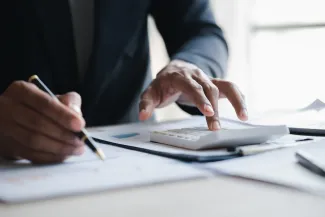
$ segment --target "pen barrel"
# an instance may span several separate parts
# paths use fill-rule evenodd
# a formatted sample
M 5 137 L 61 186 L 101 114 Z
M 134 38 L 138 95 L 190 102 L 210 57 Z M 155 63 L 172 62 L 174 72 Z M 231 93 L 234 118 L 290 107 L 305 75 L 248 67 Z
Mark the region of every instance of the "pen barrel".
M 38 88 L 47 93 L 52 97 L 57 100 L 58 100 L 56 96 L 51 92 L 49 88 L 47 88 L 47 86 L 37 77 L 39 76 L 33 75 L 35 76 L 31 76 L 28 81 L 31 83 L 32 83 L 38 87 Z
M 99 149 L 96 148 L 94 144 L 96 144 L 95 143 L 91 137 L 87 135 L 87 133 L 85 129 L 82 129 L 82 131 L 78 133 L 75 133 L 85 144 L 103 160 L 104 160 L 105 156 L 103 152 Z M 34 84 L 39 88 L 50 95 L 53 99 L 58 100 L 58 99 L 43 82 L 39 79 L 37 75 L 34 75 L 30 77 L 28 81 Z
M 83 141 L 92 151 L 96 152 L 97 150 L 97 148 L 93 145 L 94 143 L 91 138 L 89 138 L 86 134 L 82 132 L 79 132 L 75 134 L 82 140 L 80 141 Z
M 58 100 L 57 98 L 47 87 L 38 77 L 39 76 L 34 75 L 29 78 L 29 82 L 33 83 L 34 84 L 39 88 L 50 95 L 53 98 L 57 100 Z M 88 136 L 82 131 L 78 133 L 75 133 L 92 151 L 96 152 L 97 149 L 96 148 L 90 140 Z

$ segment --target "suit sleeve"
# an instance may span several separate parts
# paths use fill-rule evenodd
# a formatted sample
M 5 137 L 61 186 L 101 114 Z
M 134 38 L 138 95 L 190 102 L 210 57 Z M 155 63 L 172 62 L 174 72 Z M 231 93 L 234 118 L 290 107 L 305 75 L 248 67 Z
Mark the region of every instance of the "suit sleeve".
M 151 13 L 156 23 L 157 27 L 163 38 L 167 48 L 168 53 L 171 59 L 180 59 L 192 63 L 196 65 L 207 74 L 213 77 L 223 78 L 225 75 L 228 58 L 228 47 L 221 28 L 217 25 L 209 4 L 209 0 L 152 0 Z
M 228 58 L 228 47 L 221 28 L 217 24 L 209 5 L 209 0 L 152 0 L 151 13 L 156 23 L 157 27 L 163 38 L 169 55 L 171 59 L 178 59 L 186 61 L 196 65 L 208 75 L 212 77 L 224 78 L 225 76 Z M 179 105 L 183 110 L 191 114 L 201 115 L 200 111 L 194 107 Z

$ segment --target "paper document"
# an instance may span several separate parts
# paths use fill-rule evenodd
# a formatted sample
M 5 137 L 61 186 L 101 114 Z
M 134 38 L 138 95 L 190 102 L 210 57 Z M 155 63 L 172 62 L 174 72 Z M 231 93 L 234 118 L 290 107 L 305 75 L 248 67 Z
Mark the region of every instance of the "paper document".
M 180 128 L 191 127 L 206 126 L 206 121 L 204 117 L 200 116 L 194 116 L 194 117 L 187 119 L 160 123 L 147 125 L 143 124 L 139 124 L 116 126 L 106 128 L 104 131 L 94 132 L 91 133 L 92 137 L 100 139 L 102 143 L 108 140 L 108 144 L 118 145 L 118 146 L 135 150 L 143 151 L 148 153 L 161 155 L 163 156 L 175 158 L 183 160 L 204 162 L 228 159 L 238 157 L 238 151 L 230 152 L 225 149 L 199 150 L 201 151 L 190 150 L 168 145 L 166 145 L 159 143 L 150 142 L 150 131 L 160 131 Z M 240 129 L 251 128 L 251 125 L 248 125 L 243 122 L 227 121 L 222 119 L 221 122 L 222 127 L 230 129 Z
M 249 123 L 254 124 L 260 124 L 273 125 L 286 124 L 289 128 L 321 129 L 325 129 L 325 103 L 318 99 L 303 108 L 295 110 L 283 111 L 272 112 L 272 111 L 264 113 L 262 116 L 259 116 L 249 120 Z M 324 133 L 325 136 L 325 130 Z
M 82 157 L 73 157 L 63 164 L 42 166 L 35 166 L 26 161 L 20 161 L 17 163 L 0 163 L 0 200 L 10 203 L 42 199 L 67 195 L 81 194 L 81 193 L 101 191 L 109 189 L 128 187 L 171 181 L 206 177 L 210 176 L 208 172 L 194 168 L 189 165 L 173 160 L 111 146 L 100 145 L 107 158 L 104 162 L 98 159 L 96 155 L 88 150 Z
M 304 148 L 321 148 L 325 149 L 325 139 L 316 139 L 316 142 L 311 142 L 295 147 L 274 151 L 252 156 L 245 157 L 228 161 L 224 161 L 216 163 L 206 163 L 204 166 L 217 172 L 225 173 L 231 175 L 240 176 L 273 183 L 281 185 L 292 187 L 320 195 L 325 196 L 325 180 L 324 178 L 312 173 L 298 164 L 295 155 L 295 151 Z

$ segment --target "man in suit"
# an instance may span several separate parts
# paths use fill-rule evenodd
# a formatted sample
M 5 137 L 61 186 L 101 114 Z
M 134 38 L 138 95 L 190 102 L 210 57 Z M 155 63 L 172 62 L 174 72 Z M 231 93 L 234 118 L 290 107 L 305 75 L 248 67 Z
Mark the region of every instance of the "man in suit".
M 85 126 L 104 125 L 147 120 L 152 116 L 154 109 L 175 102 L 183 109 L 192 114 L 202 114 L 206 116 L 207 124 L 210 130 L 220 130 L 218 115 L 218 98 L 227 97 L 241 120 L 247 119 L 247 113 L 242 95 L 235 84 L 222 79 L 226 71 L 227 57 L 227 45 L 221 29 L 217 25 L 210 9 L 208 0 L 53 0 L 12 0 L 3 2 L 1 9 L 1 24 L 2 32 L 0 65 L 2 72 L 0 83 L 0 156 L 10 158 L 23 158 L 39 163 L 60 162 L 70 155 L 79 155 L 83 153 L 83 143 L 71 132 L 78 132 Z M 171 62 L 160 71 L 155 79 L 151 79 L 147 25 L 148 14 L 152 15 L 165 42 Z M 60 102 L 56 102 L 48 95 L 26 80 L 33 74 L 37 74 L 52 91 L 58 95 Z

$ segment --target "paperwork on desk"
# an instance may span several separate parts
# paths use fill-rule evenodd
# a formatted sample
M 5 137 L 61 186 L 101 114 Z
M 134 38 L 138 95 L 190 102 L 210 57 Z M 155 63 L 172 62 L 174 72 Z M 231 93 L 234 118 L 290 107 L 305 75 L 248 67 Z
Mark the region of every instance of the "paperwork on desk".
M 203 162 L 223 160 L 241 156 L 235 151 L 228 151 L 225 149 L 199 150 L 200 151 L 185 149 L 158 143 L 150 142 L 150 131 L 159 131 L 172 129 L 189 127 L 206 126 L 206 119 L 201 116 L 195 116 L 190 118 L 181 120 L 146 125 L 142 124 L 125 125 L 109 127 L 104 131 L 91 133 L 92 137 L 99 139 L 98 141 L 111 145 L 116 145 L 116 146 L 158 155 L 177 159 L 186 161 L 199 162 Z M 221 119 L 221 125 L 226 128 L 233 129 L 245 127 L 245 123 L 226 119 Z
M 56 165 L 38 166 L 34 166 L 25 161 L 20 161 L 17 163 L 10 163 L 0 162 L 0 200 L 7 203 L 12 203 L 51 198 L 54 197 L 79 194 L 90 192 L 97 192 L 112 189 L 128 187 L 181 180 L 207 177 L 211 176 L 209 172 L 192 167 L 174 160 L 159 157 L 139 152 L 132 151 L 112 146 L 101 145 L 102 150 L 104 151 L 107 158 L 104 162 L 98 159 L 96 155 L 88 150 L 83 156 L 70 158 L 66 163 Z
M 301 132 L 296 129 L 303 129 L 307 132 L 309 132 L 308 128 L 309 129 L 324 129 L 323 133 L 325 136 L 325 103 L 317 98 L 315 101 L 304 107 L 299 109 L 281 110 L 276 110 L 263 113 L 264 114 L 257 115 L 252 118 L 250 118 L 249 123 L 254 124 L 276 125 L 283 124 L 287 125 L 293 131 Z
M 90 192 L 97 192 L 105 190 L 137 186 L 157 183 L 200 178 L 209 177 L 214 174 L 211 170 L 191 164 L 186 164 L 182 162 L 145 153 L 126 149 L 114 146 L 98 144 L 108 158 L 104 162 L 100 160 L 87 147 L 86 152 L 83 156 L 70 158 L 64 164 L 39 166 L 31 165 L 28 161 L 8 162 L 0 162 L 0 200 L 8 203 L 12 203 L 43 199 L 62 196 L 80 194 Z M 131 147 L 146 148 L 157 151 L 179 155 L 184 155 L 195 156 L 201 158 L 206 158 L 220 156 L 227 154 L 226 151 L 194 151 L 186 150 L 174 147 L 148 143 L 149 139 L 149 130 L 163 130 L 175 127 L 176 122 L 178 127 L 185 127 L 196 126 L 200 122 L 204 123 L 205 119 L 201 117 L 194 117 L 188 120 L 167 122 L 163 124 L 134 124 L 109 127 L 103 130 L 90 130 L 92 136 L 113 142 L 127 144 Z M 247 164 L 254 164 L 258 161 L 257 166 L 263 167 L 259 160 Z M 212 168 L 220 164 L 207 164 Z M 242 163 L 238 164 L 234 163 L 235 168 L 243 168 L 238 166 Z M 220 166 L 224 165 L 221 161 Z M 266 162 L 263 158 L 262 162 Z
M 238 176 L 262 181 L 272 183 L 305 191 L 325 197 L 325 178 L 313 173 L 299 165 L 295 156 L 295 151 L 299 149 L 310 148 L 321 148 L 325 149 L 325 140 L 319 138 L 318 141 L 304 144 L 299 146 L 265 153 L 253 156 L 249 156 L 229 161 L 224 161 L 216 163 L 208 163 L 204 166 L 215 171 L 233 176 Z

